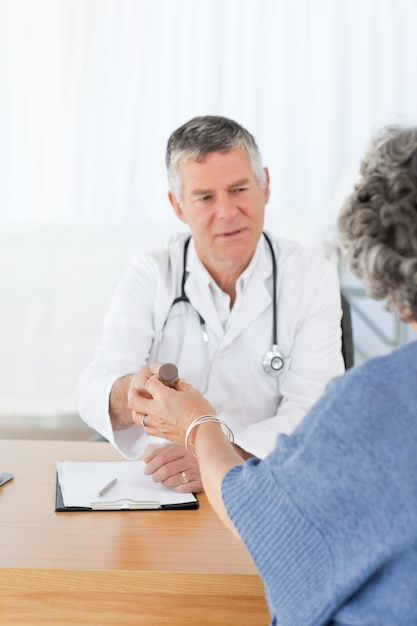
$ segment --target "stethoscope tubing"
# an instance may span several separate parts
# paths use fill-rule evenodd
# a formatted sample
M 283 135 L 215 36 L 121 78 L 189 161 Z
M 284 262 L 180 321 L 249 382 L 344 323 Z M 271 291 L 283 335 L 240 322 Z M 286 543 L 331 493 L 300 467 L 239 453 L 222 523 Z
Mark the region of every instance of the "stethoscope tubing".
M 263 369 L 269 376 L 278 376 L 284 365 L 284 359 L 278 349 L 277 326 L 277 309 L 278 305 L 277 300 L 277 262 L 276 257 L 271 240 L 265 232 L 262 232 L 270 251 L 272 267 L 273 283 L 273 290 L 272 343 L 272 350 L 267 352 L 262 362 Z M 163 338 L 163 334 L 171 311 L 174 306 L 181 302 L 192 305 L 185 291 L 186 275 L 186 266 L 188 249 L 191 239 L 191 235 L 185 240 L 183 255 L 183 268 L 181 282 L 180 295 L 174 299 L 168 311 L 165 321 L 159 334 L 158 343 L 154 360 L 158 360 L 159 349 Z M 208 344 L 208 335 L 205 321 L 199 312 L 193 307 L 198 317 L 202 331 L 205 351 L 206 371 L 206 379 L 203 393 L 207 392 L 210 372 Z

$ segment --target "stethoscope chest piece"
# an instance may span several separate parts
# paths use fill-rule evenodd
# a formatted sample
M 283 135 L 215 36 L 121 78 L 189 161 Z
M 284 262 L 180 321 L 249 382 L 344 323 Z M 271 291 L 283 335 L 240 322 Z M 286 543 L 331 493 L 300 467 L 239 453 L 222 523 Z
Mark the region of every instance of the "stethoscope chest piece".
M 262 364 L 264 370 L 268 375 L 273 376 L 278 376 L 280 373 L 284 365 L 284 358 L 279 351 L 277 345 L 273 345 L 271 350 L 265 354 Z

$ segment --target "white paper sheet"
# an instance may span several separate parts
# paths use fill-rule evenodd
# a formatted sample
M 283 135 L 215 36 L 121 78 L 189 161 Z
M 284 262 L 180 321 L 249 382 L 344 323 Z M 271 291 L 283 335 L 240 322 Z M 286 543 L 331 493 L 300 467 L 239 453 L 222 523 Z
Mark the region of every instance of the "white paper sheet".
M 84 461 L 78 462 L 64 461 L 57 463 L 58 478 L 61 488 L 64 505 L 68 507 L 91 507 L 93 503 L 110 509 L 112 503 L 128 502 L 139 503 L 155 503 L 155 507 L 150 506 L 147 508 L 156 508 L 160 505 L 172 505 L 196 502 L 195 496 L 191 493 L 182 494 L 153 481 L 152 477 L 144 474 L 145 461 L 118 461 L 100 462 Z M 104 494 L 100 497 L 97 493 L 115 478 L 117 479 L 116 483 Z

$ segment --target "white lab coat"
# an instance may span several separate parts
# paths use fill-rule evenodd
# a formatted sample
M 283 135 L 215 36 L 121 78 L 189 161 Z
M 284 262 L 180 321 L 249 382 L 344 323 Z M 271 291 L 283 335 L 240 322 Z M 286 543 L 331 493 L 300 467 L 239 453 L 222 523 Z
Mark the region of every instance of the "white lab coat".
M 192 305 L 181 303 L 170 309 L 173 300 L 180 295 L 184 246 L 189 233 L 181 233 L 171 238 L 167 250 L 152 253 L 135 259 L 117 288 L 104 323 L 104 332 L 93 362 L 83 373 L 77 390 L 79 413 L 86 423 L 105 437 L 127 458 L 137 458 L 152 438 L 147 437 L 141 426 L 133 425 L 127 429 L 113 432 L 108 412 L 108 399 L 114 380 L 155 361 L 176 363 L 181 376 L 202 391 L 209 372 L 206 396 L 235 434 L 235 443 L 262 459 L 273 449 L 277 434 L 291 432 L 322 393 L 328 380 L 344 371 L 341 349 L 341 311 L 339 283 L 335 268 L 326 260 L 291 242 L 271 236 L 277 260 L 277 320 L 279 349 L 286 362 L 278 378 L 269 376 L 262 367 L 263 357 L 272 347 L 272 263 L 270 251 L 262 236 L 249 268 L 244 273 L 244 289 L 238 285 L 237 296 L 225 329 L 221 324 L 208 283 L 208 274 L 197 257 L 192 239 L 188 251 L 185 291 Z M 196 312 L 204 318 L 208 335 L 208 368 L 201 327 Z M 158 338 L 168 315 L 168 319 L 160 345 Z

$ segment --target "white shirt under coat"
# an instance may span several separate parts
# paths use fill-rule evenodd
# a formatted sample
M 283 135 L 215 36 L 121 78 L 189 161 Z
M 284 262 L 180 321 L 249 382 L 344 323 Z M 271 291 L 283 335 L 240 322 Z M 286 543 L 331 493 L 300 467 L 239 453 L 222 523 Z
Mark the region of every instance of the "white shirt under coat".
M 126 458 L 136 459 L 148 443 L 162 440 L 146 435 L 141 426 L 135 425 L 123 430 L 113 431 L 109 415 L 109 395 L 115 380 L 154 362 L 172 362 L 178 365 L 180 376 L 202 391 L 209 376 L 205 395 L 234 433 L 236 444 L 262 459 L 273 449 L 278 433 L 291 433 L 311 406 L 321 395 L 327 382 L 344 370 L 341 348 L 341 316 L 340 289 L 336 270 L 329 261 L 306 250 L 296 243 L 269 235 L 273 243 L 277 261 L 277 301 L 278 347 L 286 362 L 278 378 L 269 376 L 262 367 L 263 358 L 272 346 L 273 299 L 271 255 L 265 239 L 261 237 L 251 262 L 237 281 L 235 303 L 230 311 L 228 295 L 220 291 L 197 256 L 192 239 L 188 248 L 185 291 L 192 305 L 179 302 L 170 310 L 173 300 L 180 295 L 183 264 L 184 244 L 190 233 L 181 233 L 171 237 L 167 249 L 135 258 L 115 292 L 104 323 L 103 335 L 93 362 L 83 372 L 77 391 L 79 411 L 84 421 L 110 441 Z M 207 371 L 202 331 L 196 311 L 205 319 L 208 336 L 209 366 Z M 169 312 L 169 317 L 158 349 L 158 338 Z

